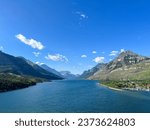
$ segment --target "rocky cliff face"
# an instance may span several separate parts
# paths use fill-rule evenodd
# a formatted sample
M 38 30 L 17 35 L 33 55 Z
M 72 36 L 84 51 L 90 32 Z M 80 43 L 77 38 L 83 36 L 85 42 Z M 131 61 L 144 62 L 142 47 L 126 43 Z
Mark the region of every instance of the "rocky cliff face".
M 126 66 L 128 66 L 136 64 L 149 59 L 150 58 L 142 56 L 130 51 L 126 51 L 124 52 L 123 52 L 115 59 L 106 66 L 106 69 L 109 71 L 116 70 L 114 69 L 120 68 Z

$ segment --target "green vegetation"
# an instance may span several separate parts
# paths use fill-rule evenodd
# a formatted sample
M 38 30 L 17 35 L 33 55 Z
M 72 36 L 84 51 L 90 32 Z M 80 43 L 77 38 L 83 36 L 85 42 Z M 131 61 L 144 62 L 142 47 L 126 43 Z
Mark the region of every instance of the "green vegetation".
M 144 89 L 142 90 L 146 89 L 150 89 L 150 80 L 135 80 L 129 81 L 131 80 L 125 81 L 120 81 L 109 80 L 105 81 L 101 81 L 100 84 L 110 87 L 115 88 L 122 89 L 126 88 L 127 89 L 135 88 L 136 89 Z
M 17 75 L 11 73 L 3 74 L 5 73 L 0 73 L 0 92 L 3 92 L 13 90 L 24 88 L 34 85 L 38 82 L 42 82 L 43 81 L 42 79 L 30 77 Z
M 107 80 L 111 80 L 116 81 L 125 80 L 125 81 L 129 80 L 133 81 L 136 80 L 140 81 L 138 80 L 149 80 L 150 78 L 150 61 L 148 60 L 149 61 L 139 63 L 134 65 L 129 66 L 125 66 L 121 68 L 116 69 L 111 71 L 110 70 L 106 70 L 106 69 L 99 72 L 92 76 L 90 79 L 94 79 L 105 80 L 103 81 Z

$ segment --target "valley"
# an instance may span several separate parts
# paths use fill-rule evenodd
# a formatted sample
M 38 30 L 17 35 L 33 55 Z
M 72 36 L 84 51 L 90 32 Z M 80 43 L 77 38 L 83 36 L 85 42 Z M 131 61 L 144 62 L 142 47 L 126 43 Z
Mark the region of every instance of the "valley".
M 14 90 L 31 86 L 36 84 L 37 83 L 47 81 L 58 80 L 67 79 L 69 80 L 74 79 L 78 79 L 99 80 L 101 85 L 102 84 L 107 86 L 115 88 L 124 89 L 148 90 L 150 89 L 150 58 L 148 57 L 139 55 L 131 51 L 125 51 L 119 54 L 115 59 L 108 63 L 100 63 L 98 64 L 94 67 L 89 70 L 83 72 L 83 74 L 79 75 L 75 75 L 68 71 L 62 71 L 58 72 L 57 70 L 53 69 L 48 66 L 44 64 L 40 65 L 36 64 L 31 61 L 26 59 L 23 57 L 15 57 L 11 55 L 4 53 L 0 51 L 0 92 Z

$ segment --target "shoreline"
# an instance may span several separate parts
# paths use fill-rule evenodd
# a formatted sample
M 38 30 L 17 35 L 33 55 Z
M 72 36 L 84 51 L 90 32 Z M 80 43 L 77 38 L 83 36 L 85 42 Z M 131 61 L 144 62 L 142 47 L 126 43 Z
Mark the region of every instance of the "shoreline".
M 125 89 L 114 88 L 100 83 L 98 83 L 99 87 L 101 85 L 108 88 L 112 90 L 119 91 L 123 91 Z
M 123 91 L 125 89 L 121 89 L 110 87 L 108 87 L 109 89 L 117 91 Z
M 123 90 L 138 91 L 145 91 L 150 92 L 150 89 L 146 89 L 138 87 L 139 88 L 123 88 Z
M 100 85 L 101 85 L 108 88 L 112 90 L 121 91 L 127 90 L 134 91 L 143 91 L 150 92 L 150 89 L 145 89 L 140 87 L 134 88 L 123 88 L 121 89 L 112 87 L 99 83 L 97 84 Z

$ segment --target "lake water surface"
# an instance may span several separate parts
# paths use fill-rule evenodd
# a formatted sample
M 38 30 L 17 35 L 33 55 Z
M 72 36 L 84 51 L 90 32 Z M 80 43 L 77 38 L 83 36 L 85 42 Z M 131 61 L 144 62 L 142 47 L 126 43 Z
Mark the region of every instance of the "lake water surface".
M 72 113 L 79 112 L 86 113 L 84 112 L 95 113 L 100 113 L 109 112 L 113 113 L 124 112 L 131 112 L 135 113 L 140 112 L 150 112 L 150 92 L 134 91 L 117 91 L 109 89 L 103 86 L 98 86 L 98 81 L 78 80 L 64 80 L 60 81 L 56 81 L 43 83 L 40 83 L 35 86 L 34 86 L 24 89 L 13 91 L 2 93 L 0 93 L 0 112 L 30 112 L 59 113 L 57 112 L 66 113 Z

